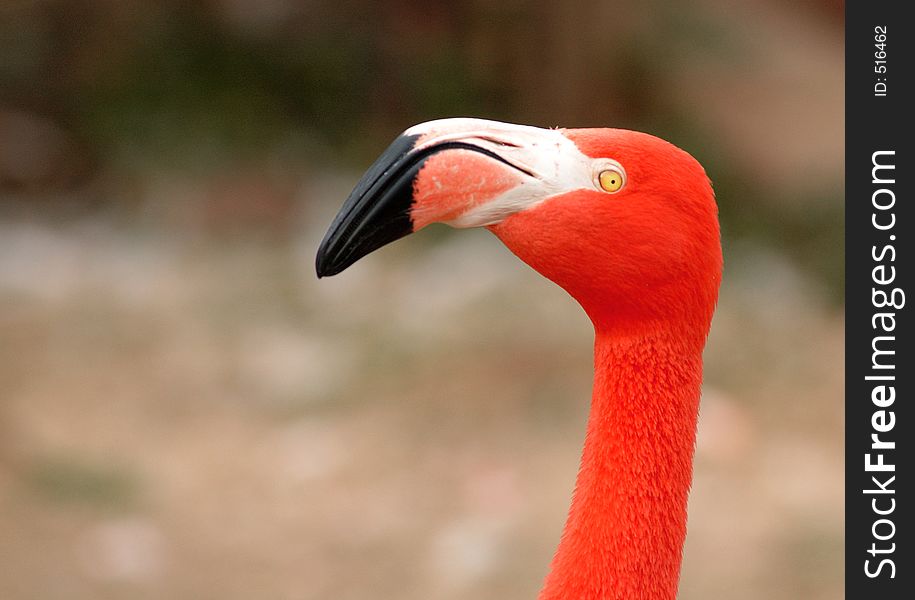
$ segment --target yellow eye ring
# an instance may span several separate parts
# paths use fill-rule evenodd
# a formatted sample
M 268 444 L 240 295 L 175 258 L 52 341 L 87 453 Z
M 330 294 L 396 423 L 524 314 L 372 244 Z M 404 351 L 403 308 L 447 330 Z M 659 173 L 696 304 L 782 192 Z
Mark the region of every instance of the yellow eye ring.
M 603 190 L 609 193 L 614 193 L 620 190 L 624 184 L 624 176 L 620 171 L 610 168 L 600 172 L 598 176 L 598 183 Z

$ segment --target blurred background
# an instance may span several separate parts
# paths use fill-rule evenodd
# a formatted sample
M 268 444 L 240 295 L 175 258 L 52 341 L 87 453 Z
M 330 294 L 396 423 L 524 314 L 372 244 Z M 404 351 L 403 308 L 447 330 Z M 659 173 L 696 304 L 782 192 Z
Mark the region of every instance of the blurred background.
M 435 227 L 371 255 L 337 278 L 316 281 L 313 258 L 322 233 L 360 174 L 397 133 L 416 122 L 447 116 L 475 116 L 546 126 L 613 126 L 650 131 L 690 151 L 705 165 L 715 185 L 721 209 L 726 265 L 720 304 L 708 345 L 695 478 L 680 598 L 829 599 L 843 597 L 843 3 L 839 0 L 557 2 L 514 0 L 439 4 L 409 0 L 209 0 L 6 0 L 0 4 L 0 599 L 518 599 L 535 598 L 561 530 L 577 467 L 590 391 L 592 334 L 586 317 L 563 292 L 517 261 L 489 233 Z

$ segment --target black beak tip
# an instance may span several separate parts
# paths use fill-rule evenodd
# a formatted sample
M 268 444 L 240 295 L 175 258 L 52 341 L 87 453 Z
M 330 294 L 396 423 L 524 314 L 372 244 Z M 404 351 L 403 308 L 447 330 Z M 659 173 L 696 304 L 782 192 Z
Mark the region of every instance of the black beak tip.
M 315 270 L 318 280 L 324 277 L 327 275 L 327 271 L 325 267 L 322 253 L 321 253 L 319 249 L 315 262 Z
M 330 254 L 326 246 L 326 242 L 323 241 L 317 252 L 315 260 L 315 271 L 318 279 L 335 275 L 342 271 L 331 259 Z
M 316 275 L 319 279 L 335 275 L 346 269 L 362 257 L 379 248 L 413 232 L 413 225 L 410 212 L 413 201 L 413 189 L 416 176 L 428 157 L 439 148 L 417 153 L 412 152 L 417 140 L 418 135 L 402 135 L 396 139 L 375 162 L 362 177 L 331 224 L 318 249 L 315 262 Z
M 342 270 L 335 270 L 327 267 L 318 266 L 316 269 L 316 275 L 319 280 L 326 277 L 330 277 L 339 273 Z

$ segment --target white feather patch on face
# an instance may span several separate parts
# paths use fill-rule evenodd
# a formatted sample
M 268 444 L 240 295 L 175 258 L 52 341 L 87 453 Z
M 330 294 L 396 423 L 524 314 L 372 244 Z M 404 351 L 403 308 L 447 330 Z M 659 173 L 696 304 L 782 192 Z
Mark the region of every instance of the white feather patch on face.
M 513 214 L 533 207 L 555 196 L 579 189 L 600 189 L 596 181 L 597 173 L 609 166 L 624 172 L 618 162 L 611 159 L 594 159 L 582 153 L 575 144 L 558 129 L 549 129 L 471 118 L 450 118 L 423 123 L 406 130 L 405 135 L 419 135 L 414 150 L 449 142 L 464 142 L 494 153 L 531 175 L 521 174 L 521 184 L 445 223 L 457 228 L 481 227 L 496 224 Z

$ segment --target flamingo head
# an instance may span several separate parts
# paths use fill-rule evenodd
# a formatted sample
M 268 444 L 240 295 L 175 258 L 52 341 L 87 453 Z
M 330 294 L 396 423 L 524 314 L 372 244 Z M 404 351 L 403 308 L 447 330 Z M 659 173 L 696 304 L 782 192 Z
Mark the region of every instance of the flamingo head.
M 329 228 L 319 248 L 316 263 L 318 277 L 336 275 L 373 250 L 436 222 L 458 228 L 485 227 L 495 233 L 514 254 L 575 297 L 598 327 L 629 329 L 688 320 L 706 334 L 716 300 L 722 265 L 717 209 L 709 179 L 695 158 L 671 144 L 648 134 L 618 129 L 548 129 L 475 119 L 451 118 L 415 125 L 399 136 L 362 177 Z

